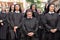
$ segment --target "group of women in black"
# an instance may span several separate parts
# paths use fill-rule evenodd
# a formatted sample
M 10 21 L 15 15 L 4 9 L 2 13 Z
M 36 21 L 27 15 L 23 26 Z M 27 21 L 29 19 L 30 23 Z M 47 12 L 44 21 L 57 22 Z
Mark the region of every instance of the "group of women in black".
M 2 7 L 2 11 L 0 13 L 0 40 L 60 40 L 60 8 L 56 13 L 55 10 L 55 5 L 51 3 L 52 4 L 48 4 L 48 5 L 45 9 L 45 10 L 41 15 L 40 11 L 39 13 L 35 4 L 32 4 L 30 7 L 30 9 L 27 9 L 25 13 L 22 12 L 20 5 L 16 4 L 17 5 L 11 5 L 9 12 L 6 13 L 5 7 Z

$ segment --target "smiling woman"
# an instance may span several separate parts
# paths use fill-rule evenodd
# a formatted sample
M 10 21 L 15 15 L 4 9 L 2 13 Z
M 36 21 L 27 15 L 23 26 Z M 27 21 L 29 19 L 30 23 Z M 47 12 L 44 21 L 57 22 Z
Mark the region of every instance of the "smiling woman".
M 21 40 L 39 40 L 38 37 L 37 30 L 38 32 L 38 22 L 36 18 L 34 17 L 33 16 L 32 10 L 31 9 L 27 9 L 29 10 L 26 10 L 26 14 L 24 15 L 27 17 L 23 18 L 22 24 L 22 28 L 23 32 L 22 31 L 23 36 Z
M 55 11 L 55 5 L 51 3 L 51 4 L 48 5 L 47 9 L 48 10 L 46 15 L 45 13 L 44 20 L 45 21 L 43 21 L 46 28 L 47 33 L 46 34 L 48 40 L 59 40 L 58 37 L 59 39 L 58 32 L 59 34 L 57 26 L 58 20 L 57 22 L 58 18 L 58 15 Z

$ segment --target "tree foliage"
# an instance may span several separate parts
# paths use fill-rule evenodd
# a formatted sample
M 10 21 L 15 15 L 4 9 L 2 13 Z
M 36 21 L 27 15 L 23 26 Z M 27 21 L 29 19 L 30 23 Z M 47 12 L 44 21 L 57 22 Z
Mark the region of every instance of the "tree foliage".
M 39 0 L 26 0 L 26 1 L 31 3 L 32 4 L 36 4 L 38 9 L 39 7 L 43 12 L 43 8 L 41 6 L 41 1 Z

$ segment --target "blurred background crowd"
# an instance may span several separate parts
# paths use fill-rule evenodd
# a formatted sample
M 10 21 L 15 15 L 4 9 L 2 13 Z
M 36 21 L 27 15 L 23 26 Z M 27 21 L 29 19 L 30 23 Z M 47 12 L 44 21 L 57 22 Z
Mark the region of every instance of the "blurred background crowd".
M 29 8 L 31 4 L 34 4 L 32 3 L 36 4 L 38 9 L 41 9 L 41 11 L 44 11 L 45 4 L 54 3 L 56 6 L 56 10 L 58 10 L 60 6 L 60 2 L 59 4 L 60 0 L 0 0 L 0 10 L 1 12 L 1 7 L 4 6 L 7 8 L 8 8 L 13 4 L 20 4 L 22 8 L 22 10 L 25 10 Z M 37 6 L 37 4 L 38 4 L 38 5 Z

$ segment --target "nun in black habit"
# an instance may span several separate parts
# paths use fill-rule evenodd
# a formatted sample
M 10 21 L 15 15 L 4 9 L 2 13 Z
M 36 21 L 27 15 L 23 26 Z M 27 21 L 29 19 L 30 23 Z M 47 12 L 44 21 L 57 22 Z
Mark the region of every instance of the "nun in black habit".
M 7 30 L 8 32 L 7 27 L 8 29 L 7 20 L 7 16 L 5 11 L 5 7 L 2 7 L 2 11 L 0 13 L 0 40 L 6 40 L 7 38 Z
M 22 40 L 39 40 L 38 37 L 37 31 L 38 29 L 38 22 L 36 18 L 34 17 L 34 13 L 33 15 L 31 9 L 28 9 L 25 14 L 25 18 L 23 18 L 22 25 L 22 29 L 23 33 L 21 33 L 25 36 L 22 37 Z
M 13 3 L 10 7 L 9 12 L 14 12 L 14 5 Z
M 14 37 L 14 31 L 12 30 L 12 26 L 11 22 L 12 18 L 12 14 L 14 13 L 14 5 L 11 5 L 9 9 L 9 13 L 7 15 L 8 27 L 8 31 L 7 36 L 8 34 L 7 38 L 9 39 L 6 40 L 13 40 L 14 39 L 13 35 Z
M 40 9 L 37 9 L 38 15 L 38 24 L 39 26 L 38 31 L 39 39 L 42 40 L 43 32 L 43 28 L 44 30 L 42 20 L 43 19 L 43 15 Z
M 9 13 L 11 14 L 8 16 L 8 22 L 10 25 L 9 30 L 10 36 L 10 40 L 17 40 L 17 29 L 21 27 L 21 25 L 20 27 L 23 16 L 21 13 L 21 9 L 20 5 L 16 4 L 14 9 L 15 11 L 11 13 L 13 14 Z
M 46 35 L 45 33 L 46 37 L 46 40 L 58 40 L 58 34 L 57 29 L 58 31 L 57 27 L 58 19 L 58 15 L 59 14 L 55 13 L 55 5 L 53 4 L 49 4 L 48 7 L 48 12 L 49 13 L 45 14 L 43 22 L 45 26 L 46 30 Z
M 34 17 L 38 18 L 37 6 L 35 4 L 31 4 L 30 8 L 35 16 Z

